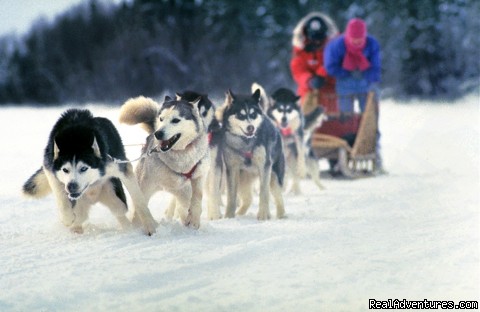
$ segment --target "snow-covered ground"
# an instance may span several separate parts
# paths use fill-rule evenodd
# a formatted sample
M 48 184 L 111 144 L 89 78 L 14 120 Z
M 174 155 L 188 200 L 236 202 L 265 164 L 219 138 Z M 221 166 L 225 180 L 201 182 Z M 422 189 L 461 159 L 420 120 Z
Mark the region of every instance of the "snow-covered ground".
M 121 231 L 108 210 L 101 206 L 94 207 L 84 235 L 74 235 L 60 223 L 52 196 L 36 201 L 24 199 L 20 193 L 22 183 L 41 165 L 43 150 L 51 127 L 65 108 L 0 108 L 0 125 L 2 149 L 0 156 L 0 311 L 359 311 L 368 310 L 369 299 L 446 300 L 480 300 L 480 178 L 479 174 L 480 124 L 480 99 L 478 94 L 454 103 L 436 104 L 422 102 L 400 103 L 387 100 L 382 102 L 381 123 L 384 159 L 389 175 L 354 181 L 323 180 L 325 190 L 319 191 L 310 180 L 302 181 L 303 196 L 285 195 L 288 218 L 263 222 L 256 221 L 257 202 L 245 217 L 207 222 L 204 210 L 202 227 L 197 231 L 185 228 L 176 223 L 161 220 L 170 195 L 159 193 L 150 201 L 150 209 L 160 225 L 154 237 L 146 237 L 138 230 Z M 145 134 L 137 127 L 118 126 L 125 144 L 141 143 Z M 92 113 L 117 120 L 118 108 L 91 105 Z M 130 158 L 138 157 L 139 147 L 126 147 Z

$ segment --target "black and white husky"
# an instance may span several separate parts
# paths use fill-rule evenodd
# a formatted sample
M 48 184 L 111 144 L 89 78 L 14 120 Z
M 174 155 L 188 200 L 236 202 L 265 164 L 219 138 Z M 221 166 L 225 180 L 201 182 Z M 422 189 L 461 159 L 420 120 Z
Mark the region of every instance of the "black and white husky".
M 139 187 L 131 164 L 127 162 L 122 141 L 114 125 L 107 119 L 93 116 L 89 110 L 68 109 L 59 119 L 52 129 L 44 154 L 43 167 L 30 177 L 23 187 L 23 193 L 28 196 L 36 198 L 45 196 L 53 191 L 59 210 L 62 222 L 74 232 L 83 233 L 83 223 L 87 220 L 90 207 L 95 203 L 99 202 L 107 206 L 116 217 L 122 227 L 127 227 L 130 223 L 126 215 L 128 203 L 121 183 L 125 185 L 131 196 L 136 214 L 143 225 L 145 232 L 149 235 L 154 234 L 156 225 L 147 207 L 147 203 Z
M 285 212 L 282 194 L 282 188 L 285 170 L 285 162 L 280 132 L 268 117 L 264 114 L 260 105 L 260 90 L 256 90 L 252 95 L 237 95 L 228 90 L 224 105 L 217 110 L 217 115 L 222 125 L 221 132 L 223 137 L 219 147 L 225 164 L 227 180 L 227 204 L 225 216 L 230 218 L 235 216 L 235 212 L 240 215 L 245 214 L 252 201 L 252 186 L 255 180 L 259 178 L 259 208 L 257 216 L 258 220 L 265 220 L 270 218 L 269 201 L 271 191 L 276 205 L 276 215 L 278 219 L 284 217 Z M 237 211 L 237 192 L 241 202 Z
M 266 111 L 268 116 L 273 120 L 282 135 L 286 164 L 286 174 L 292 181 L 291 192 L 295 194 L 300 194 L 300 180 L 308 173 L 316 185 L 321 189 L 323 189 L 320 179 L 318 162 L 310 151 L 309 140 L 306 139 L 312 130 L 312 125 L 320 123 L 315 120 L 306 122 L 299 103 L 300 97 L 290 90 L 286 88 L 279 88 L 269 96 L 261 85 L 254 83 L 251 90 L 260 89 L 263 106 Z
M 196 228 L 200 227 L 200 218 L 202 211 L 202 188 L 203 180 L 209 166 L 209 154 L 207 125 L 201 115 L 199 108 L 200 97 L 194 101 L 188 101 L 181 99 L 173 99 L 167 96 L 161 105 L 149 98 L 139 97 L 129 100 L 122 106 L 120 114 L 120 122 L 132 125 L 139 124 L 149 133 L 143 151 L 144 156 L 136 166 L 136 175 L 141 188 L 148 201 L 157 191 L 164 190 L 169 192 L 175 196 L 175 208 L 168 209 L 172 215 L 175 210 L 184 225 Z

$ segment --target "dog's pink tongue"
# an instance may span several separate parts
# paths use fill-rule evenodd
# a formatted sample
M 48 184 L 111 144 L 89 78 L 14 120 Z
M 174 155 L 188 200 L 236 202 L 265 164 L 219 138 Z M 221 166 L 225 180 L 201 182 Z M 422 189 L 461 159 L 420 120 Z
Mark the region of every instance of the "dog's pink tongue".
M 286 127 L 288 128 L 281 128 L 281 131 L 282 135 L 286 137 L 287 136 L 288 136 L 292 135 L 292 131 L 290 127 Z

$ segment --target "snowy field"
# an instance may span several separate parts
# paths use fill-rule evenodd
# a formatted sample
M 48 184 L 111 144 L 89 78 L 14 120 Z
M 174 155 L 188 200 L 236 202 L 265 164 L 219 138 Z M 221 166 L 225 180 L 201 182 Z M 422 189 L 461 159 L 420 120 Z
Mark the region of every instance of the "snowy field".
M 43 150 L 51 127 L 65 108 L 0 108 L 0 119 L 2 150 L 0 157 L 0 311 L 368 311 L 369 299 L 446 300 L 480 300 L 480 179 L 479 175 L 480 123 L 480 99 L 477 93 L 455 103 L 435 104 L 421 102 L 399 103 L 384 99 L 381 110 L 381 123 L 384 159 L 389 175 L 353 181 L 322 180 L 326 190 L 319 191 L 309 179 L 302 182 L 303 196 L 285 195 L 287 219 L 262 222 L 256 221 L 257 201 L 245 217 L 207 222 L 205 209 L 198 232 L 162 219 L 170 195 L 161 192 L 151 199 L 150 208 L 160 225 L 155 236 L 147 237 L 137 230 L 121 231 L 108 209 L 95 205 L 83 236 L 73 234 L 60 223 L 53 196 L 37 201 L 24 199 L 19 192 L 23 183 L 41 165 Z M 125 144 L 141 143 L 145 134 L 137 127 L 118 126 Z M 90 108 L 95 115 L 110 117 L 117 125 L 118 109 L 93 104 Z M 133 159 L 139 155 L 139 147 L 127 147 L 128 156 Z

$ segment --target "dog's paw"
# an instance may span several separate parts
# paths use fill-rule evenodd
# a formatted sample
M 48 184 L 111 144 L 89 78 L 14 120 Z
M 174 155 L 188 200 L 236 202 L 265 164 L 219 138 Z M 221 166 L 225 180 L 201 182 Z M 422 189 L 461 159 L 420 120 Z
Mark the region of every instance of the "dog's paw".
M 182 220 L 182 223 L 186 226 L 195 229 L 199 229 L 200 227 L 200 219 L 199 217 L 195 217 L 191 214 L 188 214 L 184 220 Z
M 156 221 L 152 219 L 152 220 L 147 221 L 143 223 L 144 232 L 147 236 L 151 236 L 156 233 L 156 229 L 157 225 L 158 225 Z
M 231 208 L 227 207 L 225 211 L 225 218 L 234 218 L 235 216 L 235 208 Z
M 249 207 L 248 206 L 244 206 L 242 205 L 238 210 L 237 208 L 236 215 L 242 216 L 245 215 Z
M 144 233 L 149 236 L 153 235 L 156 231 L 158 224 L 155 220 L 150 214 L 144 215 L 140 215 L 136 212 L 133 216 L 131 223 L 134 228 L 142 228 Z
M 269 210 L 261 210 L 263 211 L 259 211 L 257 215 L 257 219 L 261 221 L 264 221 L 270 219 L 270 215 L 268 211 Z
M 208 220 L 217 220 L 222 218 L 222 216 L 220 212 L 212 212 L 214 213 L 209 213 L 208 218 L 207 216 Z
M 297 182 L 297 184 L 293 184 L 291 189 L 289 193 L 293 194 L 294 196 L 298 196 L 302 194 L 300 187 Z
M 70 230 L 72 233 L 79 234 L 83 234 L 84 232 L 84 230 L 82 226 L 76 225 L 71 227 L 70 226 Z

